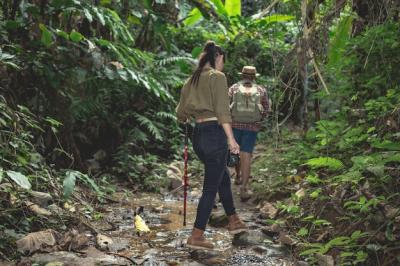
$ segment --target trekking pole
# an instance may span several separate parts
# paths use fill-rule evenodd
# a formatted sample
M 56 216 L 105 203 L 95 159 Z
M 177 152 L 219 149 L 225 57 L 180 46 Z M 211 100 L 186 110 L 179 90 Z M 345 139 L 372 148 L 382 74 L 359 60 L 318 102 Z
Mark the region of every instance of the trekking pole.
M 184 217 L 183 222 L 183 226 L 186 226 L 186 218 L 187 200 L 187 196 L 188 180 L 187 173 L 188 155 L 188 124 L 186 121 L 185 126 L 185 131 L 184 150 L 184 185 L 183 183 L 184 191 L 184 208 L 183 213 Z

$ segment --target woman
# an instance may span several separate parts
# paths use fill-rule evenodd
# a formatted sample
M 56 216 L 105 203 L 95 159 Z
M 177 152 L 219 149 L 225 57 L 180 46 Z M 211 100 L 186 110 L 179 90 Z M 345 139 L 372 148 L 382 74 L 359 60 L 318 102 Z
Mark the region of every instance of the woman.
M 239 146 L 236 142 L 233 135 L 231 125 L 232 121 L 229 106 L 229 100 L 227 83 L 225 75 L 221 72 L 224 66 L 224 51 L 212 41 L 208 41 L 205 46 L 200 58 L 198 67 L 184 86 L 182 90 L 179 104 L 177 108 L 177 116 L 179 121 L 185 122 L 189 119 L 195 119 L 196 124 L 194 129 L 192 142 L 194 150 L 205 166 L 205 173 L 203 187 L 203 192 L 198 205 L 196 218 L 193 230 L 191 235 L 187 241 L 187 246 L 194 249 L 213 249 L 213 244 L 205 240 L 203 235 L 214 203 L 217 191 L 229 220 L 228 229 L 233 235 L 246 230 L 246 226 L 240 219 L 236 213 L 233 201 L 230 178 L 226 163 L 229 148 L 230 152 L 237 154 L 239 151 Z

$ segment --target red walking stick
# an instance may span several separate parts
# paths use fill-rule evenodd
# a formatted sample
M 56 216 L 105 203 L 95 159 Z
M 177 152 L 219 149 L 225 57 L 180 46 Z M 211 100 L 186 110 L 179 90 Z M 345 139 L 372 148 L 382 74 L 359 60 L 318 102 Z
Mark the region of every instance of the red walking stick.
M 184 150 L 184 185 L 183 183 L 184 189 L 184 208 L 183 213 L 184 217 L 183 222 L 183 226 L 186 226 L 186 217 L 187 201 L 187 197 L 188 179 L 187 173 L 188 155 L 188 124 L 186 121 L 185 126 L 185 131 Z

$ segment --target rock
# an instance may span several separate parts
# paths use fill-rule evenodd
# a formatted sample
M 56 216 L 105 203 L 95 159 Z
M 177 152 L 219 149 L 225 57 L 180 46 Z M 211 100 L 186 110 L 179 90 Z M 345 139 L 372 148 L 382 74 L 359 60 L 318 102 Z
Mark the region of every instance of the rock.
M 265 234 L 271 237 L 275 237 L 275 236 L 279 235 L 279 233 L 281 230 L 280 226 L 277 224 L 273 224 L 269 226 L 265 226 L 261 228 L 261 231 Z
M 297 244 L 297 241 L 290 237 L 287 233 L 283 232 L 280 232 L 278 240 L 281 243 L 287 245 L 292 246 Z
M 277 215 L 278 211 L 271 203 L 267 202 L 260 208 L 260 216 L 265 219 L 275 219 L 275 218 Z
M 52 196 L 48 193 L 41 192 L 35 191 L 31 191 L 30 194 L 32 197 L 31 201 L 42 207 L 47 207 L 53 200 Z
M 182 186 L 182 179 L 178 178 L 171 178 L 170 176 L 169 181 L 170 179 L 169 184 L 169 186 L 168 187 L 170 191 L 177 189 L 181 186 Z
M 46 266 L 62 266 L 66 265 L 62 262 L 50 262 L 46 264 L 44 265 Z
M 195 250 L 190 252 L 190 255 L 192 259 L 203 264 L 210 265 L 225 265 L 227 259 L 226 254 L 227 256 L 226 252 L 214 250 Z
M 112 243 L 108 245 L 108 250 L 111 252 L 117 252 L 128 249 L 130 244 L 128 239 L 120 238 L 114 238 Z
M 199 199 L 201 197 L 202 193 L 202 191 L 197 188 L 193 188 L 193 189 L 190 193 L 190 197 L 194 199 Z
M 21 263 L 22 265 L 43 264 L 45 265 L 51 263 L 50 265 L 80 266 L 86 266 L 109 265 L 129 265 L 129 261 L 126 259 L 110 255 L 105 254 L 99 251 L 93 254 L 86 254 L 89 255 L 85 258 L 81 257 L 74 253 L 70 252 L 62 251 L 49 253 L 41 254 L 36 254 L 29 258 L 24 259 Z
M 316 252 L 315 256 L 317 260 L 319 266 L 334 266 L 334 261 L 333 257 L 329 255 L 325 255 L 317 253 Z
M 214 212 L 216 213 L 212 213 L 209 219 L 209 221 L 208 223 L 210 226 L 219 228 L 220 227 L 224 227 L 228 225 L 228 218 L 225 213 L 219 212 Z
M 61 238 L 61 234 L 49 228 L 48 230 L 31 233 L 16 241 L 18 251 L 22 253 L 28 252 L 30 254 L 40 250 L 41 251 L 52 251 L 57 244 L 58 240 Z
M 261 245 L 253 247 L 253 251 L 257 252 L 256 253 L 264 255 L 270 257 L 276 257 L 280 256 L 281 257 L 286 257 L 290 255 L 288 255 L 288 251 L 284 246 L 280 245 L 277 245 L 271 244 L 273 245 L 263 246 Z
M 239 234 L 234 235 L 232 242 L 232 245 L 237 246 L 253 246 L 262 245 L 271 241 L 266 235 L 262 233 L 258 230 L 248 230 L 250 231 L 243 232 Z
M 113 243 L 113 240 L 109 237 L 105 235 L 99 234 L 96 237 L 96 241 L 99 248 L 101 250 L 107 251 Z
M 296 261 L 294 265 L 295 266 L 309 266 L 309 264 L 307 262 L 303 261 Z

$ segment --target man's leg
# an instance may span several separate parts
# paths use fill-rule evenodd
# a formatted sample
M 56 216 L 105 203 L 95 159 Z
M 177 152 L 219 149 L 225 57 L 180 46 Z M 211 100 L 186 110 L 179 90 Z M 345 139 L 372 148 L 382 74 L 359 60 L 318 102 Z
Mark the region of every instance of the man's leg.
M 240 153 L 241 159 L 241 178 L 242 182 L 240 192 L 240 197 L 242 201 L 244 201 L 248 200 L 251 196 L 248 191 L 248 186 L 251 169 L 251 164 L 252 154 L 247 152 L 242 152 Z
M 255 144 L 257 136 L 257 132 L 247 130 L 243 132 L 242 141 L 240 156 L 241 164 L 241 175 L 242 185 L 240 191 L 240 197 L 242 201 L 246 201 L 247 200 L 251 197 L 251 195 L 248 190 L 248 187 L 251 169 L 252 154 Z
M 234 184 L 238 185 L 242 184 L 241 176 L 241 172 L 240 161 L 235 167 L 235 169 L 236 175 Z M 239 129 L 233 128 L 233 134 L 235 139 L 239 146 L 241 146 L 242 136 L 242 131 Z
M 235 184 L 238 185 L 242 184 L 241 175 L 241 163 L 239 162 L 235 167 L 236 176 L 235 179 Z

